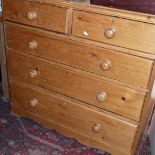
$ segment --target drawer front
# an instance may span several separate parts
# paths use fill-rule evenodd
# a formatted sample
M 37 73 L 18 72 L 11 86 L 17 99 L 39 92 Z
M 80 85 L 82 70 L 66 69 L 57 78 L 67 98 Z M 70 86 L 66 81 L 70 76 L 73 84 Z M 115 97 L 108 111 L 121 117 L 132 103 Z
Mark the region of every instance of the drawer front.
M 137 126 L 118 119 L 101 112 L 96 111 L 78 103 L 71 101 L 66 98 L 59 95 L 54 94 L 51 92 L 46 92 L 38 88 L 34 87 L 13 81 L 11 83 L 11 88 L 12 100 L 13 104 L 38 114 L 43 117 L 54 121 L 65 126 L 73 129 L 80 133 L 91 137 L 96 140 L 100 141 L 102 143 L 108 143 L 115 146 L 125 150 L 130 151 L 132 146 L 135 135 L 137 128 Z
M 73 25 L 72 34 L 75 36 L 84 38 L 105 43 L 123 47 L 149 53 L 155 54 L 155 46 L 154 42 L 155 34 L 155 25 L 139 22 L 113 17 L 96 14 L 79 11 L 74 11 L 73 20 Z
M 68 20 L 67 15 L 68 17 L 68 9 L 66 8 L 54 6 L 32 2 L 25 0 L 13 0 L 15 1 L 9 0 L 4 0 L 4 18 L 7 20 L 13 21 L 19 23 L 42 28 L 63 33 L 67 33 Z
M 127 54 L 123 54 L 105 49 L 87 45 L 85 44 L 79 43 L 61 38 L 56 37 L 33 31 L 22 28 L 8 24 L 6 24 L 6 28 L 7 44 L 8 48 L 16 49 L 17 51 L 26 53 L 51 60 L 69 65 L 101 75 L 120 81 L 140 87 L 147 88 L 151 70 L 152 66 L 152 61 L 134 56 L 129 55 Z M 23 34 L 22 36 L 19 34 Z
M 139 120 L 143 103 L 145 96 L 145 94 L 139 92 L 128 88 L 110 83 L 94 78 L 84 75 L 74 70 L 53 64 L 46 63 L 39 60 L 27 58 L 13 53 L 9 52 L 8 58 L 9 76 L 13 79 L 17 79 L 34 84 L 41 87 L 57 92 L 88 103 L 93 105 L 113 112 L 127 117 L 135 120 Z

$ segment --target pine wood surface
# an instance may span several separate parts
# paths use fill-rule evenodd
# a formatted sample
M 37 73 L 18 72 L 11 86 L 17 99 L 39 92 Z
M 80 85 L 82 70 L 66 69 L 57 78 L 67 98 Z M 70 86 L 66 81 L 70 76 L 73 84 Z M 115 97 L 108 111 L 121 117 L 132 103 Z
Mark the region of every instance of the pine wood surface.
M 47 127 L 53 128 L 68 136 L 75 138 L 87 145 L 108 151 L 114 155 L 135 155 L 138 145 L 148 123 L 152 110 L 153 105 L 150 101 L 150 96 L 155 76 L 155 70 L 154 61 L 155 57 L 153 40 L 155 36 L 154 30 L 155 16 L 147 14 L 133 12 L 90 5 L 79 3 L 74 3 L 62 0 L 15 0 L 16 3 L 12 3 L 12 0 L 4 0 L 4 23 L 6 39 L 7 57 L 12 104 L 12 112 L 35 120 L 43 124 Z M 104 34 L 108 28 L 115 28 L 116 32 L 112 39 L 107 39 Z M 106 60 L 111 60 L 110 68 L 106 71 L 101 70 L 101 63 Z M 105 101 L 101 103 L 98 101 L 96 95 L 102 92 L 107 94 Z M 92 131 L 93 125 L 98 125 L 96 122 L 100 122 L 98 127 L 100 132 L 94 134 Z M 35 98 L 39 101 L 36 107 L 33 106 L 34 102 L 30 102 Z M 77 112 L 77 116 L 73 115 Z M 81 121 L 83 125 L 79 125 Z
M 122 54 L 114 51 L 100 48 L 96 48 L 96 47 L 78 43 L 74 41 L 67 40 L 59 37 L 54 37 L 50 35 L 46 35 L 42 33 L 30 31 L 26 29 L 17 27 L 12 25 L 6 24 L 7 47 L 14 49 L 18 51 L 30 54 L 47 59 L 57 62 L 72 66 L 91 72 L 120 81 L 131 84 L 141 87 L 147 88 L 153 61 L 141 58 L 126 54 Z M 106 71 L 102 70 L 100 66 L 103 62 L 107 60 L 111 62 L 112 66 Z M 29 42 L 36 41 L 38 45 L 36 49 L 29 49 Z
M 153 54 L 148 53 L 144 53 L 140 51 L 130 49 L 122 47 L 112 45 L 99 42 L 90 40 L 88 40 L 84 38 L 75 37 L 71 35 L 71 30 L 72 22 L 69 22 L 68 30 L 68 34 L 59 33 L 53 32 L 55 31 L 50 31 L 36 27 L 35 28 L 27 25 L 20 24 L 5 20 L 4 25 L 8 24 L 11 25 L 22 28 L 24 28 L 31 31 L 38 32 L 55 37 L 60 37 L 65 39 L 66 40 L 76 41 L 77 42 L 86 44 L 92 46 L 92 45 L 96 47 L 100 47 L 104 48 L 108 50 L 116 51 L 116 52 L 128 54 L 136 56 L 147 59 L 151 60 L 155 60 L 155 55 Z M 72 16 L 70 16 L 70 20 L 72 21 Z M 69 9 L 69 11 L 71 10 L 73 9 Z
M 72 7 L 73 9 L 86 11 L 87 12 L 92 12 L 96 14 L 96 13 L 118 17 L 129 19 L 137 21 L 140 21 L 150 23 L 155 23 L 155 15 L 141 13 L 130 11 L 123 10 L 111 8 L 102 6 L 90 5 L 83 3 L 77 3 L 66 0 L 30 0 L 28 1 L 36 2 L 42 4 L 42 3 L 60 6 Z
M 125 149 L 130 152 L 132 145 L 134 136 L 135 136 L 136 131 L 137 127 L 135 125 L 127 123 L 107 115 L 103 113 L 97 112 L 90 109 L 85 106 L 81 106 L 80 104 L 73 103 L 64 98 L 52 95 L 52 93 L 50 94 L 35 88 L 13 81 L 12 83 L 11 81 L 12 102 L 16 105 L 20 107 L 28 110 L 38 114 L 45 118 L 52 120 L 56 122 L 65 126 L 67 126 L 75 130 L 80 133 L 84 134 L 97 140 L 103 142 Z M 35 108 L 30 105 L 30 101 L 34 98 L 38 99 L 38 103 Z M 96 124 L 100 124 L 101 128 L 98 133 L 93 132 L 93 128 Z M 24 92 L 20 95 L 19 95 L 21 91 Z M 128 141 L 125 140 L 128 139 Z
M 27 1 L 16 0 L 12 3 L 13 2 L 9 0 L 5 0 L 7 1 L 4 1 L 3 6 L 5 11 L 4 12 L 4 18 L 15 22 L 33 26 L 38 27 L 38 26 L 42 28 L 51 30 L 63 33 L 68 33 L 68 26 L 69 22 L 68 19 L 70 19 L 66 16 L 70 15 L 68 13 L 68 9 L 64 7 L 60 7 L 47 5 L 39 5 L 39 4 Z M 36 14 L 36 18 L 31 20 L 30 21 L 27 17 L 27 13 L 34 11 Z
M 78 100 L 82 100 L 83 101 L 113 112 L 127 117 L 138 121 L 140 117 L 141 111 L 145 97 L 145 94 L 131 89 L 110 83 L 86 76 L 82 75 L 75 71 L 66 69 L 58 66 L 49 64 L 33 59 L 31 59 L 21 56 L 9 52 L 8 57 L 8 64 L 9 74 L 10 78 L 22 80 L 26 82 L 35 84 L 36 85 L 47 89 L 52 90 L 65 95 L 70 96 Z M 106 92 L 108 96 L 106 102 L 101 103 L 96 100 L 96 95 L 102 92 Z M 30 78 L 28 73 L 35 69 L 38 71 L 38 76 L 35 78 Z
M 155 38 L 155 33 L 154 28 L 155 30 L 155 25 L 138 22 L 117 18 L 119 17 L 114 17 L 106 16 L 90 13 L 79 11 L 74 11 L 73 18 L 73 27 L 72 32 L 73 36 L 75 36 L 97 41 L 102 42 L 109 44 L 113 44 L 117 46 L 120 46 L 144 52 L 152 53 L 155 54 L 154 51 L 155 46 L 153 40 L 154 36 Z M 116 29 L 115 36 L 111 39 L 107 39 L 104 35 L 104 33 L 108 28 L 112 28 Z M 84 31 L 88 32 L 88 36 L 84 36 Z
M 31 112 L 21 108 L 13 104 L 12 107 L 12 113 L 16 115 L 17 116 L 21 116 L 29 118 L 34 120 L 42 124 L 46 127 L 55 129 L 61 133 L 68 136 L 68 137 L 75 138 L 75 136 L 77 140 L 82 143 L 89 146 L 98 148 L 103 149 L 103 148 L 108 151 L 115 155 L 131 155 L 131 152 L 127 152 L 126 150 L 121 150 L 123 149 L 118 148 L 115 146 L 109 145 L 108 143 L 104 143 L 96 140 L 91 137 L 84 134 L 78 132 L 69 127 L 65 126 L 61 125 L 63 124 L 58 124 L 57 122 L 53 121 Z
M 149 87 L 150 91 L 146 96 L 144 103 L 143 108 L 141 115 L 140 124 L 138 128 L 137 133 L 135 138 L 135 142 L 133 147 L 132 154 L 134 155 L 136 154 L 136 150 L 138 146 L 138 145 L 141 141 L 144 133 L 146 132 L 149 127 L 149 124 L 151 120 L 151 115 L 152 117 L 154 110 L 153 112 L 154 102 L 152 102 L 151 93 L 153 92 L 151 91 L 154 84 L 155 74 L 155 63 L 154 63 L 151 74 L 150 82 L 149 83 Z
M 139 87 L 132 85 L 116 80 L 103 76 L 86 71 L 72 66 L 67 65 L 46 59 L 39 57 L 37 57 L 33 55 L 22 52 L 9 48 L 7 48 L 7 52 L 8 51 L 12 53 L 16 54 L 32 59 L 36 59 L 42 62 L 44 62 L 50 64 L 55 65 L 61 68 L 61 67 L 65 68 L 69 70 L 70 70 L 74 69 L 73 70 L 79 73 L 87 76 L 90 77 L 101 80 L 102 82 L 102 80 L 107 82 L 112 83 L 115 85 L 120 85 L 124 87 L 126 87 L 130 89 L 133 89 L 137 91 L 142 93 L 146 93 L 150 92 L 150 85 L 149 88 L 145 88 Z M 150 81 L 148 84 L 149 86 Z M 151 79 L 151 78 L 152 77 L 148 78 Z M 153 66 L 152 67 L 153 69 Z M 151 70 L 152 72 L 152 69 Z

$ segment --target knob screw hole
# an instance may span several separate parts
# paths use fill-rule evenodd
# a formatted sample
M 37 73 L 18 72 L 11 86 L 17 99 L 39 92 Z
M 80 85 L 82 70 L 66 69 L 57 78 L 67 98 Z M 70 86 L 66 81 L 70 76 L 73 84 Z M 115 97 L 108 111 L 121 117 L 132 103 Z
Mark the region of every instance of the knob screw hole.
M 122 100 L 125 101 L 127 99 L 124 97 L 122 97 Z

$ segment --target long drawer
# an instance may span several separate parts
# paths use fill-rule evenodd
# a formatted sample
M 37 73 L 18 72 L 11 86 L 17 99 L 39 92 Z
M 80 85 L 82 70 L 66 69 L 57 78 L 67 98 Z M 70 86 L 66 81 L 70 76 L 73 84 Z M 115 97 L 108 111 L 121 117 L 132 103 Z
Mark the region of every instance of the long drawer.
M 9 24 L 6 24 L 6 28 L 7 44 L 8 48 L 16 49 L 17 51 L 26 53 L 51 60 L 62 63 L 82 69 L 88 71 L 101 75 L 124 82 L 130 84 L 145 88 L 147 88 L 151 70 L 152 68 L 152 62 L 153 61 L 126 54 L 122 54 L 118 52 L 111 51 L 107 49 L 95 47 L 80 43 L 76 43 L 76 42 L 53 36 L 30 30 L 13 25 Z
M 91 13 L 80 11 L 74 11 L 73 19 L 73 23 L 72 34 L 75 36 L 80 37 L 105 43 L 123 47 L 140 51 L 155 54 L 155 49 L 154 51 L 155 46 L 154 42 L 155 34 L 155 25 L 151 24 L 124 19 L 118 18 L 119 17 L 114 17 L 103 15 Z
M 78 103 L 72 101 L 64 97 L 51 92 L 47 91 L 34 87 L 31 85 L 19 83 L 20 82 L 11 81 L 11 89 L 12 101 L 15 105 L 28 110 L 37 114 L 45 118 L 55 121 L 55 122 L 64 126 L 69 127 L 76 131 L 80 133 L 91 137 L 96 140 L 100 141 L 102 143 L 107 143 L 116 147 L 126 150 L 126 152 L 130 152 L 133 142 L 137 128 L 137 126 L 133 124 L 128 123 L 122 120 L 120 120 L 102 112 L 96 111 Z
M 11 21 L 28 25 L 42 28 L 63 33 L 67 33 L 68 32 L 69 16 L 68 8 L 55 6 L 38 3 L 32 2 L 25 0 L 14 0 L 12 3 L 12 0 L 4 0 L 3 2 L 4 14 L 4 18 Z
M 138 92 L 138 91 L 121 86 L 111 83 L 104 81 L 82 74 L 78 71 L 68 68 L 64 66 L 49 62 L 44 62 L 40 60 L 30 58 L 21 56 L 17 54 L 11 53 L 13 52 L 8 52 L 8 61 L 9 77 L 13 79 L 18 79 L 47 89 L 55 91 L 60 93 L 74 98 L 96 106 L 113 112 L 127 117 L 135 120 L 139 120 L 145 96 L 145 93 Z

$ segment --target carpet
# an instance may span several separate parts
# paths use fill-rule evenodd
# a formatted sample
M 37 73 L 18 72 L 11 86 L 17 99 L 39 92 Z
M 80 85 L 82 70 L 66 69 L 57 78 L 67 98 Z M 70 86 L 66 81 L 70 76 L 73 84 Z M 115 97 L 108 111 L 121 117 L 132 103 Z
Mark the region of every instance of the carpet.
M 19 118 L 15 116 L 10 114 L 10 106 L 1 96 L 0 101 L 0 155 L 110 155 L 110 154 L 101 150 L 90 148 L 81 144 L 77 141 L 74 139 L 69 138 L 63 136 L 54 130 L 49 129 L 45 128 L 39 124 L 29 119 L 23 118 Z M 150 150 L 148 137 L 146 136 L 143 141 L 143 142 L 140 146 L 138 151 L 138 155 L 148 155 L 148 154 Z

